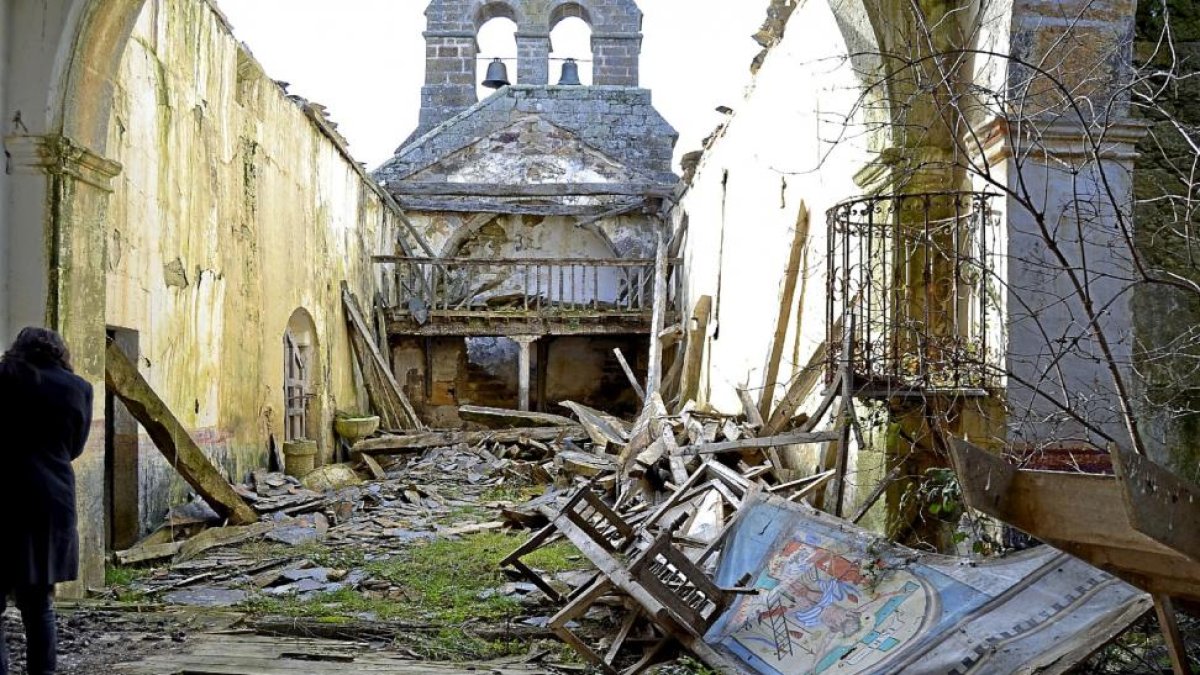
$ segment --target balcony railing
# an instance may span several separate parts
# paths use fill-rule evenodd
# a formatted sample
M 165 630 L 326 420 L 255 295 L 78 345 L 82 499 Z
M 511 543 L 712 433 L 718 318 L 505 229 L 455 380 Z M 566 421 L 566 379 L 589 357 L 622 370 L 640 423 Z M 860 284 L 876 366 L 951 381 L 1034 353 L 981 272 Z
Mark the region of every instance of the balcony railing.
M 395 314 L 409 317 L 420 325 L 432 319 L 492 316 L 510 318 L 525 316 L 545 319 L 616 316 L 650 316 L 653 310 L 655 260 L 646 259 L 529 258 L 513 259 L 463 258 L 442 259 L 394 256 L 375 256 L 375 263 L 384 266 L 385 305 Z M 674 273 L 681 261 L 673 259 L 668 261 L 668 309 L 673 310 L 679 275 Z
M 999 341 L 998 282 L 995 274 L 999 233 L 991 202 L 994 194 L 955 192 L 867 197 L 844 202 L 828 212 L 827 276 L 828 375 L 831 381 L 844 362 L 844 345 L 849 342 L 848 366 L 856 377 L 884 390 L 975 389 L 989 387 L 994 371 L 994 351 Z

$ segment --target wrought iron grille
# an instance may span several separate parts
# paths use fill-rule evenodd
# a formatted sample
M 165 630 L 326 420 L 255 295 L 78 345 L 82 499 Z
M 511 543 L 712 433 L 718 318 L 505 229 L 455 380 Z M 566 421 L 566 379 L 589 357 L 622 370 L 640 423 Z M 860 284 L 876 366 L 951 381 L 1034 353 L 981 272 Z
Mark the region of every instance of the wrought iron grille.
M 828 211 L 827 376 L 831 382 L 842 368 L 848 367 L 860 386 L 888 391 L 981 388 L 989 386 L 992 343 L 998 342 L 988 330 L 998 328 L 994 248 L 998 234 L 989 193 L 951 192 L 865 197 L 841 203 Z

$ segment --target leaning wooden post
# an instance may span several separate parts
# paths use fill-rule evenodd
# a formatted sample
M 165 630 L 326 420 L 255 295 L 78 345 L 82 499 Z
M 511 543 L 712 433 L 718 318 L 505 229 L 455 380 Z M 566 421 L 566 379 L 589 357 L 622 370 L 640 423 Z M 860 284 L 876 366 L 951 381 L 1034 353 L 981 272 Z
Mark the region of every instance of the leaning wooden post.
M 646 398 L 645 392 L 637 380 L 633 371 L 620 348 L 616 347 L 613 351 L 618 361 L 639 399 L 645 402 Z
M 647 376 L 647 385 L 645 389 L 646 400 L 649 401 L 652 396 L 660 391 L 662 380 L 662 345 L 660 335 L 664 326 L 667 297 L 667 277 L 666 244 L 663 234 L 660 228 L 658 239 L 655 266 L 655 280 L 650 337 L 649 362 Z
M 699 397 L 699 384 L 701 379 L 706 338 L 713 302 L 711 296 L 703 295 L 697 301 L 688 325 L 685 352 L 681 378 L 679 399 L 681 404 Z
M 217 514 L 237 525 L 251 524 L 259 520 L 258 513 L 244 501 L 193 440 L 182 425 L 116 344 L 109 341 L 106 352 L 105 373 L 107 388 L 124 403 L 128 411 L 137 419 L 170 464 Z
M 780 367 L 789 328 L 791 324 L 792 312 L 803 259 L 803 255 L 809 232 L 809 211 L 805 203 L 801 202 L 789 259 L 785 270 L 775 331 L 773 335 L 770 352 L 766 368 L 759 406 L 759 412 L 764 417 L 769 417 L 774 401 Z

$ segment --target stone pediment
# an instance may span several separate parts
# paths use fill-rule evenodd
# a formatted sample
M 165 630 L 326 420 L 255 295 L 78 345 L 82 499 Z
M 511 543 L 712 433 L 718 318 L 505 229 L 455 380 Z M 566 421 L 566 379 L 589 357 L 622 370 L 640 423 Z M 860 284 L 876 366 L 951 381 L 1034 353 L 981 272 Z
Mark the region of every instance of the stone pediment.
M 484 184 L 496 186 L 511 185 L 518 191 L 523 186 L 542 184 L 587 183 L 653 183 L 653 179 L 635 170 L 585 142 L 574 132 L 536 115 L 530 115 L 507 126 L 492 132 L 450 153 L 404 178 L 403 183 L 455 183 Z

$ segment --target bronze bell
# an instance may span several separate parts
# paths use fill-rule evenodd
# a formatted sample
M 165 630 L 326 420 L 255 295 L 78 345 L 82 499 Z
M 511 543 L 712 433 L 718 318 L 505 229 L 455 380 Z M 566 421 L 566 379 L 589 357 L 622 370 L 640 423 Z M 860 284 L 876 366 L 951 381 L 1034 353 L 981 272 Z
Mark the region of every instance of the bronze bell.
M 579 76 L 579 66 L 575 59 L 571 58 L 567 58 L 563 63 L 562 74 L 561 78 L 559 82 L 559 86 L 580 86 L 582 83 Z
M 495 58 L 488 66 L 486 77 L 482 84 L 486 87 L 493 89 L 499 89 L 512 83 L 509 82 L 506 64 L 499 58 Z

